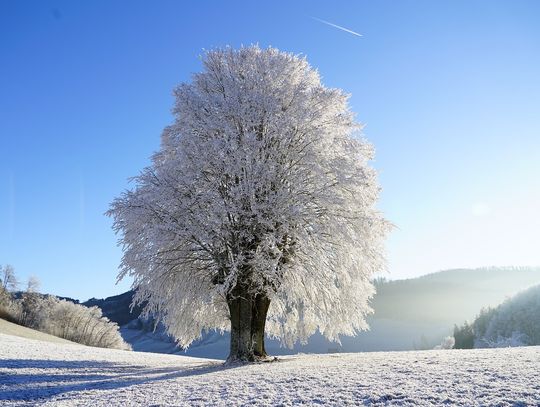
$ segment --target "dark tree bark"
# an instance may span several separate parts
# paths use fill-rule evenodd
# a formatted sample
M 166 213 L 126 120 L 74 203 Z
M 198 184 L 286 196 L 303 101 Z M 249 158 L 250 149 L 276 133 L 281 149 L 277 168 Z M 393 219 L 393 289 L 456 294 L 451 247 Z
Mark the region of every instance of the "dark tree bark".
M 237 286 L 232 292 L 228 299 L 228 304 L 230 315 L 231 327 L 230 353 L 227 361 L 244 361 L 251 362 L 263 359 L 267 357 L 264 342 L 264 333 L 267 313 L 271 301 L 264 294 L 251 294 L 245 287 Z
M 266 352 L 264 340 L 265 338 L 265 326 L 268 309 L 271 301 L 263 294 L 259 294 L 255 296 L 252 306 L 252 319 L 251 324 L 252 338 L 254 350 L 254 355 L 259 358 L 265 358 L 268 356 Z

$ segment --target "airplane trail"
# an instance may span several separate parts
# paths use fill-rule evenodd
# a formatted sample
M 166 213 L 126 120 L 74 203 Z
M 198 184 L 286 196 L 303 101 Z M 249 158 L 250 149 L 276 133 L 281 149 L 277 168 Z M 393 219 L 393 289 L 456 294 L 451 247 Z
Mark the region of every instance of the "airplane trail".
M 333 23 L 327 21 L 316 17 L 312 17 L 313 19 L 322 23 L 341 30 L 360 37 L 363 35 L 356 32 L 346 28 Z

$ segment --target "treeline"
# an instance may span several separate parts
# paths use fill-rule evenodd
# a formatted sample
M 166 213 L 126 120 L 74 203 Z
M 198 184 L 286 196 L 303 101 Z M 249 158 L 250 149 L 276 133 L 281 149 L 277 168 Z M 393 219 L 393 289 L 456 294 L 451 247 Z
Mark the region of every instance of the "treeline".
M 526 290 L 507 300 L 497 307 L 482 309 L 480 313 L 471 324 L 466 321 L 463 325 L 454 327 L 455 348 L 467 349 L 474 348 L 489 348 L 515 346 L 540 345 L 540 286 L 536 286 Z
M 22 294 L 16 296 L 15 291 L 18 287 L 19 283 L 11 266 L 0 267 L 1 282 L 0 287 L 0 318 L 81 344 L 98 347 L 121 349 L 130 349 L 129 345 L 125 343 L 119 332 L 118 325 L 102 315 L 101 309 L 97 307 L 87 307 L 49 295 L 45 295 L 38 293 L 39 282 L 34 276 L 29 279 L 26 289 Z

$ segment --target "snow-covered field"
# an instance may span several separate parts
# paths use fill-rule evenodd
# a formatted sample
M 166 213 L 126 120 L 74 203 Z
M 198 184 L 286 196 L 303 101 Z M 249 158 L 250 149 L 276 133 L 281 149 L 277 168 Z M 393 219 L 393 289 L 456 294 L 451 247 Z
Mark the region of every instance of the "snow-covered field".
M 347 405 L 498 405 L 519 406 L 540 404 L 540 347 L 460 351 L 425 351 L 286 356 L 275 362 L 243 366 L 225 367 L 220 361 L 179 356 L 103 349 L 53 343 L 0 334 L 0 406 L 26 406 L 43 405 L 66 406 L 97 406 L 268 405 L 323 404 L 340 406 Z

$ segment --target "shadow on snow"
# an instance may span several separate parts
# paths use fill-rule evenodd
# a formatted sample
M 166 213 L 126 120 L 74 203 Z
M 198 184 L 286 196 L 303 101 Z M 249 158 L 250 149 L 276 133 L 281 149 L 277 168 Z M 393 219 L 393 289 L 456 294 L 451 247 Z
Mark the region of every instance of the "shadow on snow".
M 142 384 L 169 380 L 184 377 L 197 376 L 239 367 L 240 365 L 225 365 L 221 362 L 203 363 L 190 366 L 175 367 L 175 366 L 153 368 L 145 366 L 99 361 L 70 361 L 5 359 L 0 361 L 0 368 L 15 369 L 34 369 L 31 373 L 26 372 L 0 373 L 0 401 L 31 400 L 45 400 L 64 393 L 93 390 L 107 390 L 123 388 Z M 58 374 L 54 373 L 54 369 L 58 369 Z

